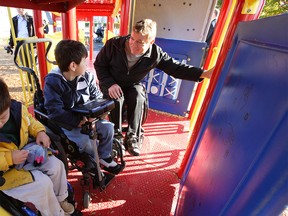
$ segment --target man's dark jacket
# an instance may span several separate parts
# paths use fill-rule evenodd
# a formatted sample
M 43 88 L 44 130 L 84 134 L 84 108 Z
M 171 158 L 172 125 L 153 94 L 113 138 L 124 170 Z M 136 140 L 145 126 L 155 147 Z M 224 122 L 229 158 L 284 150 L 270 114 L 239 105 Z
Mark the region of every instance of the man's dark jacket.
M 33 20 L 32 16 L 31 16 L 27 14 L 24 15 L 27 23 L 27 28 L 29 37 L 33 37 L 35 35 L 34 30 Z M 12 18 L 13 25 L 13 29 L 15 33 L 15 36 L 17 39 L 18 35 L 18 19 L 20 15 L 17 15 Z M 13 43 L 12 33 L 10 29 L 10 35 L 9 44 L 11 47 L 12 49 L 14 46 L 14 41 Z
M 107 96 L 107 92 L 110 87 L 114 84 L 118 84 L 122 89 L 129 87 L 136 83 L 138 83 L 148 74 L 151 69 L 157 68 L 163 71 L 169 75 L 176 78 L 198 82 L 202 80 L 200 77 L 203 72 L 202 69 L 178 62 L 171 57 L 158 46 L 154 43 L 132 68 L 128 69 L 128 62 L 125 51 L 125 43 L 130 37 L 129 35 L 124 37 L 116 37 L 111 39 L 107 41 L 104 47 L 100 50 L 94 63 L 94 65 L 100 84 L 101 89 L 105 96 Z

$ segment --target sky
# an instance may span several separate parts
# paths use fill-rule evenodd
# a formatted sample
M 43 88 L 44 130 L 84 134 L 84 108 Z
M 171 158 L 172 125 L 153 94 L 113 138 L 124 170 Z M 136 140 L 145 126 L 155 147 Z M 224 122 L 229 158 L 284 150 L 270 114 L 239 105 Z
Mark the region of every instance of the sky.
M 0 37 L 1 38 L 8 38 L 10 34 L 10 25 L 8 15 L 7 7 L 0 7 L 1 26 Z M 13 8 L 11 8 L 11 15 L 13 12 L 13 14 L 17 14 L 16 10 Z M 15 10 L 15 13 L 14 12 Z

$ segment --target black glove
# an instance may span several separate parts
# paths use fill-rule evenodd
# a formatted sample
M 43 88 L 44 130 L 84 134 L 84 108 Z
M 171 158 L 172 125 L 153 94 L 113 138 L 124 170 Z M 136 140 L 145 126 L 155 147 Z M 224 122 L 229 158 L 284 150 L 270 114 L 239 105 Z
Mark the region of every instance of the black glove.
M 10 52 L 11 56 L 13 53 L 13 49 L 8 45 L 9 46 L 4 46 L 4 48 L 7 52 L 8 55 Z
M 5 180 L 2 176 L 4 172 L 2 171 L 0 171 L 0 186 L 4 185 L 5 184 Z

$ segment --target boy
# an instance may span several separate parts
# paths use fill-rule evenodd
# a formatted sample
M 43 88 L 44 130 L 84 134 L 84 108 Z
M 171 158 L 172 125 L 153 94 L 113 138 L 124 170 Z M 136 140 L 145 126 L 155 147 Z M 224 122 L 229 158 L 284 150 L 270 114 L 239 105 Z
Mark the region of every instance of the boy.
M 44 105 L 50 118 L 73 127 L 72 131 L 62 128 L 67 137 L 78 145 L 80 152 L 85 152 L 94 157 L 95 154 L 93 144 L 89 138 L 89 136 L 81 133 L 81 127 L 88 119 L 70 110 L 77 104 L 82 104 L 90 100 L 97 98 L 102 98 L 102 93 L 96 85 L 96 82 L 93 74 L 85 71 L 87 70 L 86 59 L 88 55 L 87 51 L 84 45 L 80 42 L 72 40 L 62 40 L 56 45 L 55 52 L 55 57 L 58 67 L 52 70 L 45 78 L 44 94 L 45 100 Z M 96 130 L 98 135 L 99 143 L 98 151 L 99 155 L 99 161 L 105 170 L 116 175 L 118 173 L 121 167 L 111 158 L 112 146 L 114 133 L 113 124 L 105 120 L 100 120 L 96 122 Z
M 4 171 L 5 184 L 0 188 L 5 194 L 21 201 L 33 203 L 43 216 L 71 214 L 74 212 L 74 207 L 72 204 L 68 203 L 66 199 L 68 195 L 66 174 L 64 166 L 62 162 L 54 156 L 50 156 L 41 166 L 34 167 L 36 168 L 30 172 L 23 169 L 18 170 L 14 167 L 26 161 L 29 151 L 22 148 L 29 143 L 28 142 L 29 135 L 36 138 L 36 144 L 41 145 L 46 148 L 50 146 L 50 140 L 45 131 L 45 127 L 39 122 L 33 118 L 31 114 L 29 114 L 27 108 L 21 104 L 21 103 L 11 99 L 8 88 L 5 82 L 0 77 L 0 165 L 0 171 Z

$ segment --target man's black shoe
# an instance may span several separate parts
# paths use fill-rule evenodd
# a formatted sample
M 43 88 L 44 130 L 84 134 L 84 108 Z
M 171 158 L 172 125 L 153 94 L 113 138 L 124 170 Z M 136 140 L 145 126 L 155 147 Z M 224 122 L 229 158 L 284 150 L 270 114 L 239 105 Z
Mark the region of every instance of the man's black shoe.
M 128 150 L 129 154 L 133 156 L 139 156 L 140 154 L 140 149 L 138 144 L 138 140 L 137 137 L 133 136 L 132 137 L 128 137 L 126 141 L 126 143 Z

